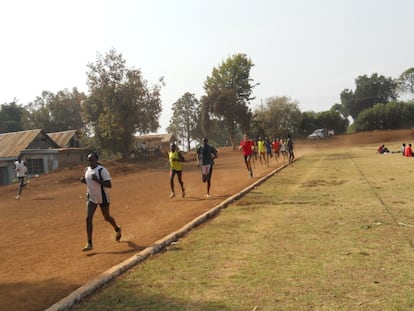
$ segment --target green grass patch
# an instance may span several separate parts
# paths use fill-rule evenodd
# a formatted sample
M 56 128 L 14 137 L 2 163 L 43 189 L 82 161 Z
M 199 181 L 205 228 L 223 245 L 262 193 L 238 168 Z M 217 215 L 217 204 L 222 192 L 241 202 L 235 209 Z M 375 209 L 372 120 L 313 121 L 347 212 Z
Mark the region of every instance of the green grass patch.
M 377 155 L 372 147 L 356 149 L 335 149 L 305 156 L 280 172 L 220 213 L 217 217 L 195 229 L 164 252 L 150 258 L 73 309 L 82 310 L 254 310 L 315 310 L 414 310 L 414 211 L 412 199 L 414 160 L 397 154 Z

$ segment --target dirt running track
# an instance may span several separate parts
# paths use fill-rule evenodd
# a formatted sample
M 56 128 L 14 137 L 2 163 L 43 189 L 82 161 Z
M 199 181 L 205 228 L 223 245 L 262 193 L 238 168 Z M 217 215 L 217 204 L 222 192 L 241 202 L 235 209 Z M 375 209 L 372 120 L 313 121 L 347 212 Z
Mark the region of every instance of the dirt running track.
M 1 236 L 0 247 L 0 310 L 42 310 L 55 303 L 102 272 L 132 256 L 173 231 L 177 230 L 190 221 L 283 163 L 281 159 L 277 165 L 273 158 L 269 168 L 262 168 L 256 162 L 255 177 L 250 179 L 244 165 L 241 153 L 227 148 L 221 148 L 214 168 L 211 193 L 211 198 L 205 199 L 206 190 L 195 162 L 185 163 L 183 177 L 187 197 L 182 198 L 176 181 L 176 198 L 170 199 L 168 168 L 164 165 L 166 159 L 151 164 L 154 168 L 116 162 L 101 163 L 109 169 L 114 186 L 110 189 L 112 214 L 123 229 L 123 235 L 120 243 L 115 242 L 112 228 L 97 210 L 94 220 L 94 249 L 90 252 L 82 252 L 81 249 L 86 242 L 85 223 L 85 194 L 86 186 L 78 181 L 83 172 L 84 166 L 63 170 L 31 179 L 29 184 L 24 188 L 21 200 L 15 199 L 17 189 L 16 185 L 0 187 L 0 210 L 1 214 L 0 227 Z
M 104 271 L 132 256 L 173 231 L 177 230 L 190 221 L 282 164 L 283 160 L 276 163 L 272 158 L 270 168 L 263 168 L 256 162 L 253 179 L 249 178 L 240 152 L 221 147 L 214 171 L 210 199 L 204 199 L 205 185 L 201 181 L 200 173 L 194 162 L 185 163 L 183 178 L 186 190 L 186 197 L 181 199 L 177 181 L 176 186 L 177 198 L 170 199 L 168 168 L 164 164 L 165 158 L 147 167 L 117 162 L 102 162 L 111 172 L 113 186 L 110 190 L 112 214 L 123 229 L 123 235 L 120 243 L 115 242 L 112 228 L 97 210 L 94 220 L 94 249 L 90 252 L 82 252 L 81 249 L 86 242 L 85 223 L 85 185 L 79 182 L 84 166 L 66 169 L 32 179 L 24 190 L 20 200 L 15 200 L 17 189 L 16 185 L 0 186 L 0 281 L 0 310 L 42 310 L 52 305 Z M 297 156 L 306 151 L 297 142 L 295 151 Z M 408 129 L 398 135 L 408 136 Z M 310 147 L 319 147 L 314 142 Z M 369 142 L 374 142 L 371 135 Z M 383 136 L 379 141 L 386 141 Z M 343 140 L 336 143 L 345 144 Z M 286 168 L 293 168 L 295 164 Z

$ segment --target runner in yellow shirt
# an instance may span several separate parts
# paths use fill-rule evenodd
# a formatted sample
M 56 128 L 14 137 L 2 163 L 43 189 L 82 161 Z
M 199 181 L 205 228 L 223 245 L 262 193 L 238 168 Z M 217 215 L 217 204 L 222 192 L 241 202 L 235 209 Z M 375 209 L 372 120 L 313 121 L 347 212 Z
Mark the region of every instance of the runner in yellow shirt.
M 174 179 L 175 175 L 177 175 L 178 181 L 181 187 L 182 193 L 182 197 L 185 197 L 185 191 L 182 179 L 182 162 L 185 162 L 185 160 L 175 144 L 172 144 L 170 148 L 171 148 L 168 154 L 169 158 L 170 172 L 170 181 L 171 193 L 169 197 L 171 198 L 175 197 L 174 184 Z
M 266 163 L 266 157 L 265 159 L 266 149 L 265 142 L 260 136 L 257 143 L 258 149 L 259 157 L 261 168 L 263 165 L 262 158 L 264 162 L 265 165 Z

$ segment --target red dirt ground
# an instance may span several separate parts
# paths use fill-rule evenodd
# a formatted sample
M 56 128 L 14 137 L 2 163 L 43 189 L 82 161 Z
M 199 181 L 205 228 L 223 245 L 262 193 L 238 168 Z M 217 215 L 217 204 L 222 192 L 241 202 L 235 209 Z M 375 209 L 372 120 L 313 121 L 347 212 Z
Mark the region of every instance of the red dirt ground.
M 143 165 L 129 164 L 118 162 L 101 162 L 110 170 L 113 186 L 110 190 L 111 200 L 111 213 L 123 229 L 123 235 L 120 243 L 115 242 L 113 230 L 97 209 L 94 220 L 94 249 L 88 253 L 80 251 L 86 241 L 85 224 L 85 194 L 86 186 L 78 181 L 83 172 L 84 166 L 61 170 L 32 179 L 24 189 L 20 200 L 14 200 L 18 190 L 15 184 L 0 187 L 1 212 L 0 229 L 1 236 L 0 247 L 0 310 L 42 310 L 52 305 L 104 271 L 137 253 L 173 231 L 177 230 L 187 223 L 282 164 L 282 159 L 277 163 L 272 158 L 270 168 L 263 168 L 256 162 L 253 179 L 248 178 L 248 173 L 244 165 L 241 153 L 227 148 L 220 148 L 213 175 L 211 194 L 211 199 L 204 199 L 205 185 L 201 181 L 200 173 L 194 162 L 185 163 L 183 177 L 186 190 L 186 198 L 181 198 L 177 181 L 176 184 L 177 198 L 169 199 L 169 177 L 165 159 Z M 399 140 L 409 143 L 412 138 L 408 130 L 399 130 L 340 135 L 319 142 L 296 141 L 295 153 L 298 158 L 305 153 L 325 146 L 371 144 L 378 144 Z

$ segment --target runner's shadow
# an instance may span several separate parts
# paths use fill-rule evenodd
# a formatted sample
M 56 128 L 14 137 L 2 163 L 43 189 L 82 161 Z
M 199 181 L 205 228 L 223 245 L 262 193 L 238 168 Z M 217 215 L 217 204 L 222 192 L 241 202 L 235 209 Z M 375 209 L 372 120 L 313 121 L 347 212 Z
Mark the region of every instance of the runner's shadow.
M 226 196 L 212 196 L 208 198 L 207 198 L 204 196 L 199 197 L 201 196 L 196 197 L 192 196 L 187 196 L 184 198 L 182 198 L 176 201 L 183 201 L 181 202 L 190 201 L 202 201 L 218 199 L 225 199 L 228 197 Z
M 89 252 L 86 256 L 90 257 L 92 256 L 106 254 L 121 254 L 136 253 L 141 251 L 145 249 L 147 247 L 145 246 L 140 246 L 130 241 L 121 241 L 118 243 L 127 243 L 129 249 L 127 250 L 111 252 Z
M 184 198 L 180 198 L 179 200 L 184 202 L 185 201 L 200 201 L 202 198 L 199 197 L 187 196 Z

